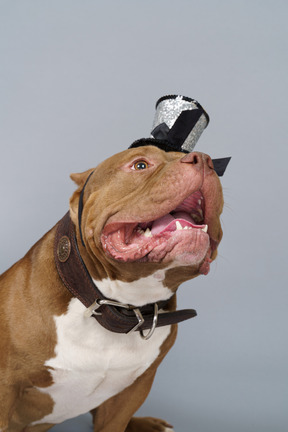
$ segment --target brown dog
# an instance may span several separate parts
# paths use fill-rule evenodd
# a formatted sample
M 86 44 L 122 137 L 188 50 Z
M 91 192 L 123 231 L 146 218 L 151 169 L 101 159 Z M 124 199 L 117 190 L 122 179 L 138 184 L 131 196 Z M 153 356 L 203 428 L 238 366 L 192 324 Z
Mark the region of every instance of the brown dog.
M 210 262 L 215 259 L 222 234 L 219 218 L 223 205 L 221 185 L 210 157 L 202 153 L 165 152 L 152 145 L 127 150 L 108 159 L 93 170 L 70 176 L 79 186 L 70 201 L 70 213 L 31 248 L 25 256 L 0 277 L 0 431 L 45 431 L 55 424 L 83 413 L 92 411 L 95 432 L 146 432 L 171 430 L 167 422 L 157 419 L 132 417 L 149 393 L 157 367 L 174 343 L 177 327 L 175 323 L 194 315 L 191 311 L 175 311 L 177 289 L 180 284 L 199 275 L 208 273 Z

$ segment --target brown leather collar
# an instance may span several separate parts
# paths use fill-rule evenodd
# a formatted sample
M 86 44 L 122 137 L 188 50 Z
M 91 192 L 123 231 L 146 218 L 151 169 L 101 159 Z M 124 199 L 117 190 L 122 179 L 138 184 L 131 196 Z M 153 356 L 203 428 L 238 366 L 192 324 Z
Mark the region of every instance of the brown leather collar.
M 144 339 L 148 339 L 153 333 L 156 327 L 164 326 L 178 323 L 196 316 L 196 311 L 192 309 L 188 309 L 172 312 L 158 313 L 159 309 L 166 309 L 169 300 L 138 307 L 134 305 L 123 304 L 105 297 L 97 287 L 90 276 L 78 250 L 74 224 L 72 223 L 69 212 L 57 223 L 57 230 L 54 245 L 54 253 L 55 261 L 58 273 L 62 281 L 69 291 L 87 307 L 86 315 L 95 317 L 99 324 L 100 324 L 108 330 L 118 333 L 128 333 L 132 331 L 139 331 Z M 142 330 L 149 330 L 148 334 L 144 335 Z

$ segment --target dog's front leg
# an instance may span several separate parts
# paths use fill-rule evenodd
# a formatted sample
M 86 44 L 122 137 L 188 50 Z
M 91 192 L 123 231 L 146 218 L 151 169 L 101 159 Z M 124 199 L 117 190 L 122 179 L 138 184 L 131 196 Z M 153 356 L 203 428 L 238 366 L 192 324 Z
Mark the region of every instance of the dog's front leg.
M 121 432 L 130 431 L 129 427 L 128 425 L 133 415 L 145 400 L 151 388 L 157 367 L 153 365 L 131 385 L 120 393 L 106 401 L 99 407 L 92 411 L 94 426 L 94 432 Z
M 126 432 L 173 432 L 172 426 L 165 421 L 157 418 L 147 417 L 133 417 L 130 421 L 125 431 Z
M 99 407 L 92 411 L 94 427 L 94 432 L 157 432 L 173 431 L 168 428 L 171 426 L 164 421 L 159 419 L 146 417 L 132 417 L 134 413 L 142 404 L 145 400 L 151 388 L 156 370 L 155 366 L 155 370 L 149 369 L 141 376 L 129 387 L 117 395 L 105 402 Z
M 0 431 L 3 432 L 7 430 L 9 425 L 10 420 L 12 416 L 13 412 L 14 405 L 17 398 L 17 393 L 16 389 L 12 386 L 4 385 L 3 386 L 0 380 Z
M 173 325 L 169 336 L 163 344 L 161 348 L 161 352 L 153 364 L 130 386 L 125 389 L 120 393 L 106 401 L 100 406 L 92 411 L 94 427 L 94 432 L 167 432 L 172 431 L 171 426 L 165 421 L 148 417 L 138 418 L 133 416 L 134 414 L 144 402 L 150 391 L 157 368 L 175 341 L 177 332 L 177 326 Z

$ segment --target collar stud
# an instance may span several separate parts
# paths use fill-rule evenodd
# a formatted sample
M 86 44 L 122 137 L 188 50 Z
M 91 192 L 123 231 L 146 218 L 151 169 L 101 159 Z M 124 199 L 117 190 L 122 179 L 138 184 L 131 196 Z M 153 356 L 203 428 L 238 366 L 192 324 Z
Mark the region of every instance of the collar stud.
M 58 243 L 57 250 L 57 256 L 60 262 L 63 263 L 67 261 L 70 255 L 71 249 L 71 243 L 68 237 L 66 236 L 62 236 L 59 241 Z

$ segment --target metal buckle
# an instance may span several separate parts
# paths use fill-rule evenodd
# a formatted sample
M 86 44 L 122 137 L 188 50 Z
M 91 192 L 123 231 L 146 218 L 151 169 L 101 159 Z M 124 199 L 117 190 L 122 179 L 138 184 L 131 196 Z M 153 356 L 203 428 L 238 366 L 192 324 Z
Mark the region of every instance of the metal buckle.
M 125 308 L 126 309 L 131 309 L 131 307 L 130 305 L 115 301 L 111 300 L 104 299 L 102 300 L 96 300 L 91 306 L 86 309 L 85 314 L 85 315 L 89 317 L 93 315 L 102 315 L 102 313 L 100 312 L 95 312 L 103 305 L 108 305 Z
M 138 323 L 126 334 L 129 334 L 136 331 L 144 322 L 145 321 L 141 312 L 139 308 L 132 308 L 133 312 L 134 312 L 136 317 L 138 319 Z

